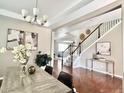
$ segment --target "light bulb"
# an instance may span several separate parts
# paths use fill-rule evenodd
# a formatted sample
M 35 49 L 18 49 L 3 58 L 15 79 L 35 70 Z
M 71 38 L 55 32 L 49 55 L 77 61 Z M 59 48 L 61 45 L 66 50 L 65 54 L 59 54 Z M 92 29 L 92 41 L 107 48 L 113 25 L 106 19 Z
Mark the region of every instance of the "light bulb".
M 24 18 L 26 18 L 27 14 L 28 16 L 28 11 L 24 9 L 23 10 L 22 8 L 21 13 Z
M 37 22 L 40 26 L 41 22 L 39 19 L 38 20 L 37 18 Z
M 33 15 L 36 16 L 38 15 L 39 11 L 39 9 L 35 8 L 33 8 Z
M 48 17 L 47 15 L 43 15 L 43 21 L 47 21 Z
M 31 22 L 32 18 L 31 16 L 27 16 L 26 19 L 27 22 Z
M 43 22 L 43 18 L 40 18 L 40 22 Z

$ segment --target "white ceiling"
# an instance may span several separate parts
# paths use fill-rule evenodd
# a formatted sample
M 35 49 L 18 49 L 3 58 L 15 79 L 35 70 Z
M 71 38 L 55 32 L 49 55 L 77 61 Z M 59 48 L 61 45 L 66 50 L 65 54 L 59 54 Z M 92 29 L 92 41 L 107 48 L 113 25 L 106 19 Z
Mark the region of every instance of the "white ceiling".
M 38 15 L 39 19 L 43 14 L 48 15 L 48 23 L 45 25 L 48 26 L 53 25 L 54 21 L 56 21 L 62 18 L 63 17 L 68 15 L 74 12 L 88 4 L 93 1 L 95 0 L 38 0 L 38 7 L 40 11 L 39 16 Z M 0 0 L 0 15 L 2 15 L 14 18 L 21 20 L 23 20 L 22 16 L 21 15 L 21 9 L 26 9 L 28 10 L 30 15 L 32 15 L 32 8 L 35 7 L 35 2 L 37 1 L 33 0 Z
M 54 39 L 61 41 L 61 42 L 65 40 L 65 39 L 69 40 L 74 40 L 78 38 L 79 38 L 80 33 L 84 33 L 86 30 L 87 29 L 91 29 L 89 30 L 93 31 L 95 27 L 99 25 L 101 23 L 102 23 L 112 20 L 116 19 L 120 19 L 121 17 L 121 10 L 122 12 L 121 8 L 116 10 L 115 10 L 108 13 L 104 14 L 100 16 L 95 17 L 91 19 L 78 23 L 70 26 L 65 26 L 59 29 L 55 32 L 55 36 L 56 38 Z M 67 38 L 68 36 L 68 39 Z
M 75 30 L 81 30 L 82 29 L 83 30 L 88 28 L 89 27 L 93 27 L 91 26 L 97 25 L 101 23 L 106 22 L 112 20 L 121 18 L 121 11 L 122 11 L 121 8 L 117 9 L 108 13 L 95 17 L 86 21 L 81 22 L 70 26 L 68 27 L 69 29 L 67 30 L 71 30 L 67 32 L 69 32 L 73 31 L 72 32 Z M 83 26 L 83 27 L 82 28 L 82 26 Z
M 49 16 L 49 18 L 51 18 L 55 16 L 61 12 L 65 9 L 78 1 L 80 0 L 39 0 L 38 3 L 38 7 L 41 13 L 41 14 L 45 14 Z M 32 13 L 32 9 L 35 5 L 35 0 L 0 0 L 0 8 L 8 10 L 13 12 L 20 13 L 22 8 L 29 10 L 30 12 L 31 13 Z

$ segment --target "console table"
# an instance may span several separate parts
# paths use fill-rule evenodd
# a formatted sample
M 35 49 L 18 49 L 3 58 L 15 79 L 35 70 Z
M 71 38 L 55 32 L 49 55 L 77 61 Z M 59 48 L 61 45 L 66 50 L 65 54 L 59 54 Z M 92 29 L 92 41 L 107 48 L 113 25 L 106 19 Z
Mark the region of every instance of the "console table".
M 1 88 L 0 93 L 72 93 L 71 89 L 66 86 L 62 83 L 60 82 L 56 79 L 47 73 L 43 70 L 39 68 L 40 69 L 36 69 L 36 73 L 32 75 L 29 75 L 23 78 L 23 82 L 22 84 L 22 79 L 20 79 L 19 68 L 15 67 L 10 67 L 9 69 L 8 67 L 6 74 L 5 74 L 3 82 Z
M 88 63 L 88 60 L 92 61 L 91 62 L 91 70 L 93 70 L 94 66 L 94 61 L 97 62 L 105 63 L 106 65 L 106 72 L 108 72 L 108 64 L 112 64 L 112 77 L 114 77 L 115 71 L 114 61 L 113 60 L 109 60 L 105 59 L 104 60 L 91 58 L 92 59 L 86 59 L 86 65 L 85 63 L 87 69 L 88 64 L 87 66 Z

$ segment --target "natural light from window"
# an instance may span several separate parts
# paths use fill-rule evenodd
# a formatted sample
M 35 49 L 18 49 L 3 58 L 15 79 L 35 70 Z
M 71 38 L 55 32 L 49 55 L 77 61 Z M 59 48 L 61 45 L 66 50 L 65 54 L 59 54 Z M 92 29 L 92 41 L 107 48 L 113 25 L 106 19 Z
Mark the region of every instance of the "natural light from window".
M 58 45 L 58 49 L 60 53 L 61 52 L 65 50 L 68 46 L 68 44 L 59 43 Z

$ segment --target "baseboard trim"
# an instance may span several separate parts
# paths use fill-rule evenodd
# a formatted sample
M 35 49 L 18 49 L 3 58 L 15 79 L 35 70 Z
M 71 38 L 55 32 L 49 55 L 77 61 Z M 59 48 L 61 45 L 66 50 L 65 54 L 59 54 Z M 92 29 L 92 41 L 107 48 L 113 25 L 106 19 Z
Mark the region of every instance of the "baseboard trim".
M 107 73 L 107 72 L 94 69 L 93 70 L 93 71 L 98 72 L 104 74 L 110 75 L 112 77 L 114 76 L 110 73 Z M 114 77 L 116 77 L 120 79 L 123 79 L 123 76 L 117 75 L 115 73 Z M 82 68 L 86 69 L 91 70 L 91 68 L 87 68 L 83 66 L 84 67 L 80 66 L 78 67 L 73 67 L 76 68 Z

